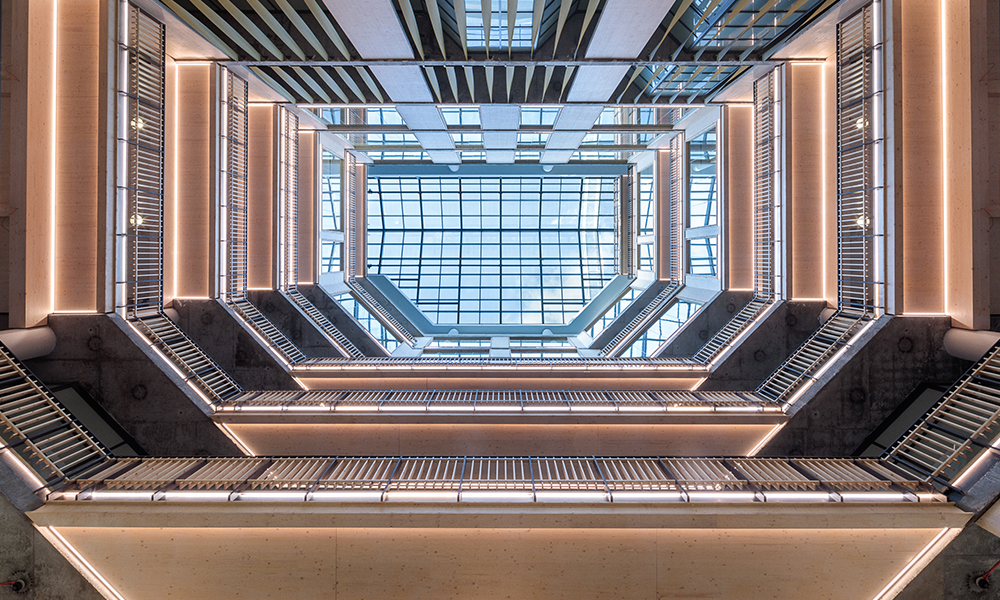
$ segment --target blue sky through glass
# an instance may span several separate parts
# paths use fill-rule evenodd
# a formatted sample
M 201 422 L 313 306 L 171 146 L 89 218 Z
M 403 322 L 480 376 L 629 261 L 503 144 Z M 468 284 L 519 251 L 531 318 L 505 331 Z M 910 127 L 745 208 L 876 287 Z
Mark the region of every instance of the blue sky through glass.
M 615 276 L 614 178 L 548 177 L 544 178 L 372 177 L 368 187 L 368 273 L 386 275 L 436 324 L 538 324 L 555 325 L 567 323 Z

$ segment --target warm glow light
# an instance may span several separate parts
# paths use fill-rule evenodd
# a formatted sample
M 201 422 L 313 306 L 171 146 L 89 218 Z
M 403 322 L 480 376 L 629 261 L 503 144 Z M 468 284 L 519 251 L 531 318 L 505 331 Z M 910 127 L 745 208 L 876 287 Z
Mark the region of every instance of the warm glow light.
M 245 455 L 250 456 L 257 456 L 257 453 L 254 451 L 224 423 L 216 422 L 227 436 L 236 443 L 236 444 Z
M 50 295 L 49 312 L 53 312 L 56 308 L 56 244 L 57 234 L 56 230 L 57 200 L 57 151 L 58 145 L 57 128 L 58 95 L 57 91 L 58 73 L 58 0 L 54 0 L 52 21 L 53 31 L 52 63 L 51 118 L 51 160 L 50 167 L 51 171 L 50 192 L 50 225 L 49 288 Z
M 44 526 L 37 528 L 41 534 L 89 580 L 98 590 L 102 595 L 122 600 L 126 600 L 54 527 Z
M 138 227 L 142 225 L 144 221 L 141 215 L 137 214 L 133 214 L 130 218 L 130 224 L 134 227 Z
M 145 122 L 142 118 L 137 116 L 132 119 L 130 124 L 132 129 L 137 130 L 141 130 L 145 127 Z
M 894 598 L 931 560 L 961 532 L 961 528 L 944 528 L 908 563 L 902 569 L 872 600 L 880 600 Z
M 770 432 L 759 441 L 747 454 L 748 457 L 753 457 L 787 424 L 787 421 L 779 424 L 772 428 Z
M 950 312 L 949 289 L 949 241 L 948 180 L 949 172 L 948 149 L 948 121 L 945 117 L 949 114 L 947 104 L 948 87 L 944 83 L 948 81 L 947 74 L 947 30 L 946 25 L 947 5 L 950 0 L 941 0 L 941 54 L 942 126 L 942 212 L 943 234 L 943 291 L 943 312 Z

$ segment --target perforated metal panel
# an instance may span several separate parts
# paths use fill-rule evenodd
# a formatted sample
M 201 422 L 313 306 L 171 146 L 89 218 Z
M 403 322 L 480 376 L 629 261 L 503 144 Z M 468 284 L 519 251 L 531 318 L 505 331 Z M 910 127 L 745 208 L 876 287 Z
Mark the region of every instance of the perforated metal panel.
M 774 295 L 774 215 L 776 156 L 775 106 L 776 102 L 776 71 L 772 70 L 768 74 L 754 82 L 754 288 L 755 296 L 760 299 L 771 299 Z
M 683 251 L 684 231 L 683 208 L 683 178 L 684 162 L 683 151 L 684 147 L 683 132 L 674 136 L 670 142 L 668 159 L 669 177 L 668 197 L 669 217 L 669 269 L 665 276 L 675 283 L 681 284 L 683 276 Z
M 279 179 L 278 202 L 279 237 L 279 290 L 296 289 L 298 280 L 298 117 L 292 112 L 279 106 Z

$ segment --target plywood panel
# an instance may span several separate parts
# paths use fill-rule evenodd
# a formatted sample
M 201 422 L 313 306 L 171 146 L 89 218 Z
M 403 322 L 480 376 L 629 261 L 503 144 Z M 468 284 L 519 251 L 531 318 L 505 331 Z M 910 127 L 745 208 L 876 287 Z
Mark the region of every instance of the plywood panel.
M 723 120 L 726 139 L 724 144 L 726 177 L 725 183 L 726 231 L 726 263 L 729 289 L 751 289 L 754 284 L 753 275 L 754 263 L 753 231 L 754 227 L 753 210 L 753 107 L 748 105 L 730 105 L 725 107 Z
M 230 429 L 258 455 L 395 455 L 477 455 L 616 455 L 620 456 L 671 455 L 703 456 L 708 455 L 745 455 L 773 429 L 773 424 L 739 425 L 587 425 L 556 423 L 538 424 L 243 424 L 229 423 Z
M 10 242 L 9 319 L 11 328 L 32 327 L 43 323 L 52 307 L 52 215 L 54 195 L 59 184 L 54 152 L 56 145 L 56 107 L 55 72 L 58 55 L 56 47 L 57 5 L 54 0 L 14 0 L 10 4 L 10 50 L 4 60 L 4 70 L 10 77 L 3 77 L 4 104 L 10 104 L 10 144 L 5 144 L 10 162 L 7 230 Z
M 299 132 L 298 202 L 298 283 L 309 284 L 316 282 L 317 258 L 317 219 L 319 175 L 319 167 L 316 149 L 318 140 L 315 131 Z
M 274 288 L 274 209 L 275 146 L 274 105 L 250 105 L 248 117 L 248 287 L 253 288 Z
M 214 175 L 212 171 L 212 88 L 213 66 L 202 64 L 179 64 L 177 74 L 177 145 L 175 214 L 165 216 L 175 220 L 177 230 L 173 248 L 175 269 L 179 272 L 176 282 L 176 295 L 182 297 L 208 297 L 210 292 L 211 226 Z
M 61 0 L 58 5 L 58 66 L 56 75 L 57 111 L 57 135 L 56 158 L 58 162 L 54 238 L 54 310 L 77 311 L 95 311 L 97 307 L 97 251 L 98 165 L 99 41 L 99 25 L 100 11 L 93 0 Z
M 824 197 L 823 174 L 824 159 L 829 159 L 824 152 L 823 91 L 823 68 L 821 64 L 787 64 L 785 94 L 787 122 L 786 131 L 789 209 L 786 213 L 790 219 L 790 293 L 793 298 L 823 298 L 824 255 L 823 250 Z
M 900 152 L 902 160 L 902 205 L 900 209 L 903 223 L 902 256 L 903 292 L 904 311 L 936 313 L 944 310 L 943 184 L 942 175 L 942 129 L 940 23 L 941 4 L 939 0 L 914 0 L 900 5 L 903 16 L 900 23 L 893 23 L 901 38 L 901 71 L 902 105 L 901 109 L 902 137 Z
M 608 598 L 691 598 L 846 599 L 871 598 L 938 533 L 938 529 L 857 530 L 583 529 L 501 529 L 319 528 L 273 529 L 109 528 L 65 527 L 58 530 L 125 598 L 338 598 L 529 598 L 551 599 Z

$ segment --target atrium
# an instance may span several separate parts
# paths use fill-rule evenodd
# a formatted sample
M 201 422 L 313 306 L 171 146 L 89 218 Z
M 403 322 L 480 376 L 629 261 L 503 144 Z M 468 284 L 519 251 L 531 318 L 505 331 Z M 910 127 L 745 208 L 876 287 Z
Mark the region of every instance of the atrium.
M 35 598 L 493 598 L 959 598 L 985 592 L 1000 531 L 1000 237 L 1000 39 L 995 0 L 10 0 L 0 18 L 0 494 L 0 596 L 20 590 Z

